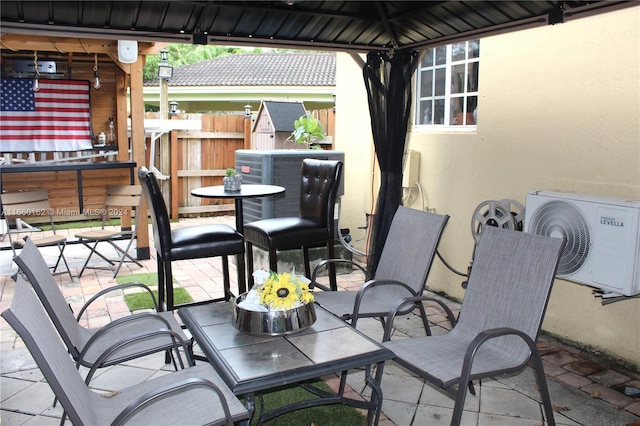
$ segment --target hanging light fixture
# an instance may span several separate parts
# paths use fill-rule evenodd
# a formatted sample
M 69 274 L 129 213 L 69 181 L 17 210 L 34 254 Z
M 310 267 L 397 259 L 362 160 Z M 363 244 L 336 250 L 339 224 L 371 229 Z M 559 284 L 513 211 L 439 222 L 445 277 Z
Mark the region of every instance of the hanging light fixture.
M 34 92 L 38 92 L 39 90 L 39 72 L 37 60 L 38 60 L 37 51 L 34 51 L 34 77 L 33 86 L 32 88 Z
M 94 79 L 95 77 L 94 84 L 94 88 L 98 91 L 101 87 L 98 70 L 98 55 L 96 52 L 94 55 Z

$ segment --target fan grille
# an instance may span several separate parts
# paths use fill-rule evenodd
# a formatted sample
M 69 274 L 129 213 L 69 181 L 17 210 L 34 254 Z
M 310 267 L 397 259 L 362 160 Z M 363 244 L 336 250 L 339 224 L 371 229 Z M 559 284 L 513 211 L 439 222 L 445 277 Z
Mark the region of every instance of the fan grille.
M 569 275 L 579 270 L 586 261 L 590 247 L 590 234 L 588 224 L 583 214 L 574 204 L 564 201 L 553 200 L 545 203 L 536 209 L 528 226 L 528 232 L 534 234 L 564 238 L 566 242 L 558 267 L 557 275 Z

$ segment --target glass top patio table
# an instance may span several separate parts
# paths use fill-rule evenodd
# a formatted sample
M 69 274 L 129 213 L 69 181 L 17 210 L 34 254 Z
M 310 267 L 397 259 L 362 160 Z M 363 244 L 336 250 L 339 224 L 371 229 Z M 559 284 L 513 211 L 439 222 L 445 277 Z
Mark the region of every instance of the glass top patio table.
M 352 405 L 369 410 L 368 423 L 377 423 L 382 402 L 380 386 L 384 361 L 393 358 L 393 353 L 316 304 L 316 322 L 309 328 L 300 332 L 282 336 L 259 336 L 242 333 L 232 326 L 231 304 L 227 302 L 206 304 L 178 309 L 178 314 L 192 334 L 209 361 L 236 395 L 243 395 L 250 411 L 254 410 L 254 394 L 286 384 L 299 383 L 333 373 L 342 373 L 350 369 L 366 367 L 366 378 L 372 389 L 370 401 L 352 400 L 342 394 L 344 383 L 339 394 L 326 394 L 321 398 L 308 401 L 308 405 L 293 407 L 285 412 L 309 406 L 339 403 Z M 370 368 L 377 364 L 374 379 Z M 262 420 L 270 418 L 267 414 Z

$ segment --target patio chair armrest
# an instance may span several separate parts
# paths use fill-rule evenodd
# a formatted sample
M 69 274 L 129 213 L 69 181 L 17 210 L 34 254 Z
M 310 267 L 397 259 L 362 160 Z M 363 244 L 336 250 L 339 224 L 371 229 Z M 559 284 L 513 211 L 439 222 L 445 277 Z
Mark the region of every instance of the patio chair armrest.
M 369 281 L 371 278 L 367 270 L 357 263 L 350 260 L 344 259 L 326 259 L 319 262 L 315 267 L 310 278 L 311 282 L 309 285 L 310 289 L 317 287 L 325 291 L 332 291 L 330 288 L 316 282 L 318 274 L 322 268 L 327 266 L 330 264 L 336 264 L 338 263 L 349 264 L 356 267 L 358 269 L 363 273 L 365 277 L 365 281 Z
M 413 296 L 415 297 L 410 297 L 399 300 L 396 304 L 389 312 L 382 342 L 391 340 L 391 332 L 393 328 L 393 323 L 396 316 L 403 307 L 420 302 L 421 303 L 427 301 L 436 303 L 440 308 L 444 310 L 451 325 L 451 329 L 455 327 L 457 321 L 453 312 L 444 302 L 435 298 L 427 296 Z
M 353 311 L 352 318 L 357 318 L 362 301 L 367 292 L 368 291 L 376 287 L 384 285 L 397 286 L 403 288 L 407 290 L 408 294 L 413 296 L 417 296 L 414 292 L 412 288 L 408 285 L 400 281 L 388 279 L 375 279 L 367 281 L 363 284 L 357 292 L 354 303 L 354 307 Z
M 209 389 L 219 398 L 228 425 L 232 424 L 230 411 L 225 397 L 220 388 L 212 382 L 202 378 L 193 377 L 160 388 L 149 392 L 135 400 L 120 413 L 111 424 L 113 426 L 125 424 L 128 420 L 141 410 L 156 403 L 194 388 L 202 388 Z
M 535 342 L 525 333 L 519 330 L 508 327 L 500 327 L 481 331 L 471 342 L 467 348 L 464 362 L 467 363 L 467 360 L 471 361 L 482 344 L 492 339 L 503 336 L 512 335 L 520 337 L 532 350 L 536 350 Z
M 122 325 L 125 325 L 132 321 L 138 321 L 142 318 L 148 317 L 149 318 L 158 321 L 158 326 L 157 330 L 171 330 L 171 326 L 166 319 L 156 313 L 145 312 L 134 314 L 124 317 L 118 318 L 105 325 L 95 332 L 87 342 L 85 346 L 85 350 L 93 344 L 98 339 Z
M 118 341 L 102 352 L 91 367 L 85 379 L 85 383 L 88 385 L 96 370 L 104 366 L 111 356 L 121 350 L 126 348 L 127 346 L 132 345 L 144 340 L 164 335 L 168 336 L 167 347 L 169 349 L 179 346 L 182 346 L 186 356 L 188 365 L 193 365 L 193 361 L 191 358 L 191 353 L 189 346 L 190 341 L 183 340 L 179 334 L 171 330 L 163 329 L 133 335 Z M 76 364 L 77 366 L 81 365 L 85 355 L 92 345 L 88 343 L 78 357 Z M 181 368 L 185 368 L 181 357 L 179 357 L 179 363 Z
M 147 285 L 140 283 L 133 282 L 131 283 L 125 283 L 117 286 L 113 286 L 102 290 L 97 293 L 88 300 L 82 307 L 76 316 L 76 320 L 79 321 L 86 310 L 94 301 L 108 293 L 113 291 L 120 290 L 127 288 L 135 287 L 139 287 L 147 291 L 150 295 L 154 304 L 155 309 L 157 312 L 158 308 L 157 302 L 151 289 Z
M 460 383 L 468 383 L 471 379 L 471 369 L 475 355 L 480 347 L 485 343 L 492 339 L 499 337 L 510 335 L 520 337 L 529 347 L 532 352 L 536 352 L 537 350 L 535 343 L 527 334 L 519 330 L 507 327 L 501 327 L 482 331 L 473 339 L 466 349 L 462 370 Z

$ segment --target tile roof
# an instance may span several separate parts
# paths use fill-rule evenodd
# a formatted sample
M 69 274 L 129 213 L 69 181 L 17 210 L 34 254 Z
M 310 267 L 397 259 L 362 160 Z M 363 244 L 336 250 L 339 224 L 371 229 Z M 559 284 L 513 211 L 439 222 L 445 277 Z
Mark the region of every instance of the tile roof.
M 263 101 L 263 105 L 266 109 L 273 125 L 273 131 L 280 132 L 280 131 L 291 132 L 294 130 L 294 121 L 307 113 L 302 102 L 275 101 Z
M 169 81 L 169 86 L 320 86 L 334 86 L 336 70 L 336 53 L 244 53 L 218 57 L 213 59 L 174 68 L 173 76 Z M 158 79 L 151 81 L 145 81 L 145 86 L 153 86 L 158 85 Z

